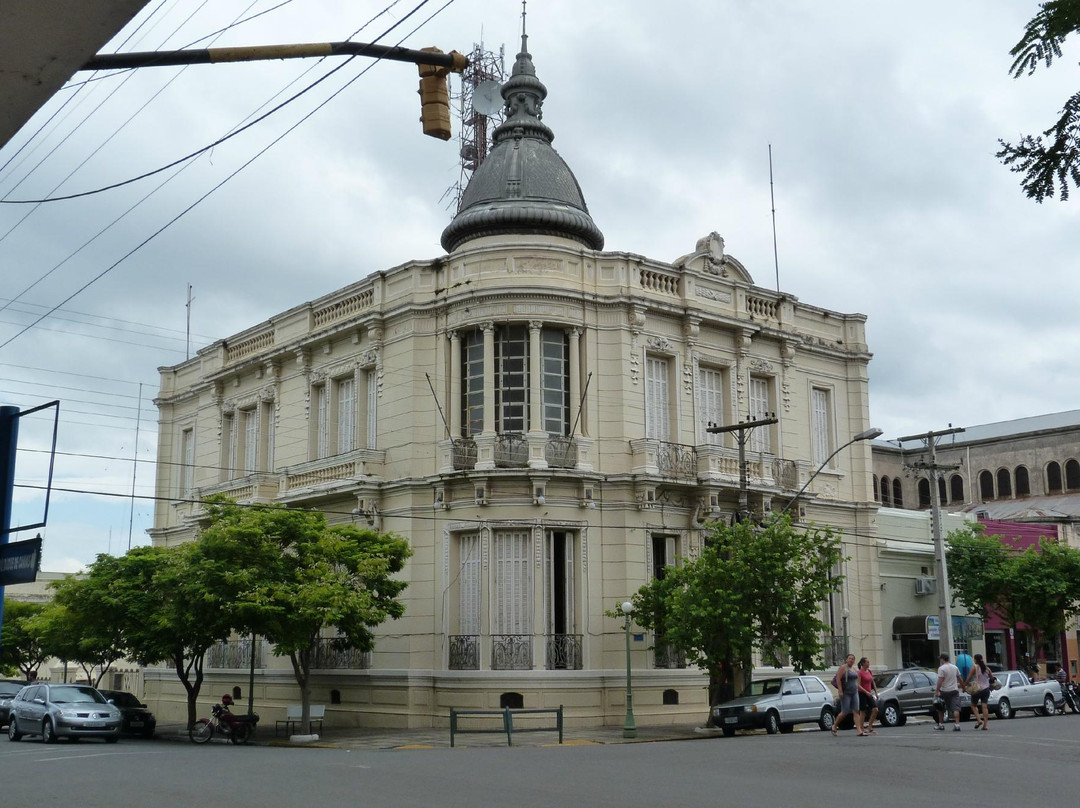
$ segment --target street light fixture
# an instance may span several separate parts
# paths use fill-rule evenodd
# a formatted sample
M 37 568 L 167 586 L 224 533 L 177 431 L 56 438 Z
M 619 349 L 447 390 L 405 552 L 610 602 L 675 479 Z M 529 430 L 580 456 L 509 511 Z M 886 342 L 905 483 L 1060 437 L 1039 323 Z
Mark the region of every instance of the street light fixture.
M 625 617 L 626 657 L 626 713 L 623 731 L 623 738 L 636 738 L 636 726 L 633 711 L 631 676 L 631 656 L 630 635 L 631 615 L 633 611 L 633 605 L 630 601 L 622 602 L 621 609 Z
M 860 441 L 877 438 L 883 434 L 883 430 L 879 428 L 873 427 L 858 433 L 831 453 L 821 464 L 808 479 L 780 513 L 781 516 L 787 513 L 799 498 L 806 490 L 810 484 L 835 456 L 848 447 Z

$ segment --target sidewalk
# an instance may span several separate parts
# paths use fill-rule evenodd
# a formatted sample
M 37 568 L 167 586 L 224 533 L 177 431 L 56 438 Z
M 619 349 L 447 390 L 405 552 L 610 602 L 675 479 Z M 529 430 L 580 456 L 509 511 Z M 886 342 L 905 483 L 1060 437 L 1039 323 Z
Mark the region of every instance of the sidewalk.
M 286 736 L 274 737 L 272 722 L 267 722 L 267 726 L 260 725 L 252 744 L 272 746 L 332 748 L 366 750 L 450 748 L 450 728 L 391 729 L 326 727 L 314 741 L 292 741 Z M 634 739 L 624 739 L 622 726 L 571 728 L 564 727 L 563 746 L 691 740 L 720 737 L 719 731 L 688 724 L 638 727 Z M 507 747 L 506 735 L 499 733 L 469 733 L 458 730 L 455 737 L 455 748 Z M 541 746 L 558 745 L 558 734 L 556 730 L 527 732 L 518 730 L 513 733 L 513 746 Z M 190 742 L 185 726 L 179 724 L 158 724 L 156 740 Z M 223 743 L 223 739 L 215 735 L 212 743 Z

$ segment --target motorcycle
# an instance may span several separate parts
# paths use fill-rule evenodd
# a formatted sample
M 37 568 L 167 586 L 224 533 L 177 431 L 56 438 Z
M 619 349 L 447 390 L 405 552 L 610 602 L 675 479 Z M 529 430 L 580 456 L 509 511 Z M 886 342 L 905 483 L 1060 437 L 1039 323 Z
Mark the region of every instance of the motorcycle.
M 1062 687 L 1062 691 L 1066 704 L 1074 714 L 1080 712 L 1080 683 L 1074 682 L 1066 682 Z
M 221 704 L 215 704 L 212 708 L 212 717 L 197 720 L 189 729 L 189 737 L 192 742 L 200 744 L 209 742 L 216 732 L 235 744 L 247 743 L 254 734 L 259 718 L 258 714 L 233 714 L 229 708 L 233 703 L 231 696 L 224 695 Z

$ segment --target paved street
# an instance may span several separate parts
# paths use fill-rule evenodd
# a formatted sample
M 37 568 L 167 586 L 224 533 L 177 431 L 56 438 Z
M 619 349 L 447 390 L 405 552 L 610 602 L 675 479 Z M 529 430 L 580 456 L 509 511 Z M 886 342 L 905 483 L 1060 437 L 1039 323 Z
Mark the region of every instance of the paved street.
M 1080 787 L 1080 715 L 1055 718 L 1020 717 L 991 723 L 991 732 L 973 731 L 970 721 L 961 732 L 936 733 L 924 722 L 859 739 L 851 731 L 836 739 L 816 730 L 777 736 L 703 737 L 677 742 L 542 744 L 538 733 L 525 745 L 512 748 L 489 746 L 379 749 L 324 747 L 197 745 L 182 742 L 125 740 L 115 747 L 92 741 L 46 746 L 37 741 L 0 742 L 0 790 L 3 806 L 44 804 L 61 799 L 88 808 L 144 803 L 150 798 L 181 806 L 224 802 L 235 808 L 320 805 L 438 806 L 446 808 L 509 804 L 519 807 L 573 805 L 654 808 L 658 805 L 823 806 L 837 802 L 892 806 L 964 805 L 1012 806 L 1033 804 L 1076 805 Z

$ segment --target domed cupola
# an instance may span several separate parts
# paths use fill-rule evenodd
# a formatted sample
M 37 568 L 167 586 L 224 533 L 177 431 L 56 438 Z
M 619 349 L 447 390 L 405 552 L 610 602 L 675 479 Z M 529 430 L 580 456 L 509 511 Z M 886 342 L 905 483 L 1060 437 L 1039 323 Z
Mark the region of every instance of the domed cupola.
M 441 244 L 448 253 L 471 240 L 486 236 L 512 234 L 552 235 L 572 239 L 596 250 L 603 249 L 604 237 L 590 216 L 580 187 L 572 171 L 553 148 L 554 133 L 542 120 L 541 108 L 548 91 L 536 76 L 532 58 L 527 49 L 527 36 L 523 33 L 521 51 L 517 56 L 510 79 L 500 88 L 507 119 L 494 130 L 492 150 L 473 175 L 464 193 L 456 216 L 442 233 Z

